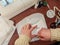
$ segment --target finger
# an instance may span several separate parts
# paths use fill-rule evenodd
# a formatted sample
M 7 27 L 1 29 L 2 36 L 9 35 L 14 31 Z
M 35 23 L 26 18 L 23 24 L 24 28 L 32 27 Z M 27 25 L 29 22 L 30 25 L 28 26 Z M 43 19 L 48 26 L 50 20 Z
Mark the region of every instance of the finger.
M 22 27 L 21 30 L 24 30 L 24 27 Z
M 31 24 L 27 24 L 27 28 L 30 29 L 31 28 Z
M 40 38 L 40 40 L 45 41 L 47 39 L 43 38 Z
M 23 26 L 24 30 L 27 26 L 27 24 L 26 24 Z
M 45 41 L 46 39 L 41 35 L 39 34 L 37 35 L 40 40 Z
M 27 24 L 23 26 L 25 30 L 26 29 L 29 29 L 30 24 Z
M 22 30 L 27 26 L 25 25 L 21 27 L 21 31 Z
M 34 26 L 29 30 L 32 31 L 36 28 L 37 28 L 37 25 L 35 26 Z
M 37 37 L 37 35 L 31 35 L 31 38 Z
M 40 38 L 44 38 L 44 36 L 40 33 L 39 33 L 36 35 Z

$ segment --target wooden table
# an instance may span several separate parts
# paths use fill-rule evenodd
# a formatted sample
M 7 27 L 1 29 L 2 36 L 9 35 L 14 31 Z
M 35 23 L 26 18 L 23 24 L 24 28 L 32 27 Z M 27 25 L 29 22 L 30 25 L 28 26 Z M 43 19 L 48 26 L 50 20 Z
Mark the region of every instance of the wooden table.
M 43 13 L 45 17 L 48 28 L 50 28 L 50 24 L 55 21 L 55 17 L 51 19 L 46 16 L 46 13 L 48 9 L 48 7 L 43 7 L 36 9 L 33 8 L 35 7 L 33 7 L 29 8 L 28 10 L 26 10 L 23 12 L 19 14 L 10 20 L 13 20 L 15 23 L 15 25 L 21 20 L 27 16 L 28 16 L 33 13 Z M 52 10 L 54 5 L 56 5 L 59 9 L 60 7 L 60 3 L 59 2 L 60 0 L 56 1 L 57 0 L 46 0 L 50 6 Z M 39 40 L 40 41 L 32 42 L 31 41 L 30 45 L 49 45 L 54 42 L 47 41 L 47 42 Z M 18 30 L 16 30 L 13 35 L 8 45 L 14 45 L 15 40 L 19 37 L 17 31 Z

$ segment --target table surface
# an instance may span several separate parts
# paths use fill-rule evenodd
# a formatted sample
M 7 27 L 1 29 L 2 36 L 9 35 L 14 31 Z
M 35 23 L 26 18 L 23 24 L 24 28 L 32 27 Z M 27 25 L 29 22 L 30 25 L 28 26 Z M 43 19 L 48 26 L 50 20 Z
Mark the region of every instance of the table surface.
M 43 7 L 43 6 L 40 8 L 34 9 L 34 7 L 32 7 L 19 14 L 10 20 L 13 20 L 15 23 L 15 25 L 20 21 L 27 16 L 31 15 L 29 14 L 38 13 L 43 13 L 45 17 L 48 28 L 50 28 L 50 24 L 54 21 L 55 21 L 55 17 L 51 19 L 46 16 L 46 13 L 48 9 L 48 7 Z M 56 7 L 60 8 L 60 1 L 59 3 L 60 0 L 46 0 L 50 6 L 50 7 L 52 10 L 54 6 L 58 6 Z M 39 40 L 40 41 L 32 42 L 31 41 L 30 45 L 50 45 L 51 43 L 55 43 L 53 42 L 47 41 L 47 42 Z M 8 45 L 14 45 L 15 40 L 19 37 L 16 29 Z

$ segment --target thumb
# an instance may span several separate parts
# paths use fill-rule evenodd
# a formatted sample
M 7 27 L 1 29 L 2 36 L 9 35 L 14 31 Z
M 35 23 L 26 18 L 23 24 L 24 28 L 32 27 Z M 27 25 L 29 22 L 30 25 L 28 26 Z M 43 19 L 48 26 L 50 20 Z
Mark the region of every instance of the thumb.
M 31 28 L 31 32 L 38 26 L 36 25 Z
M 43 36 L 39 35 L 38 38 L 43 41 L 45 41 L 45 38 Z
M 40 40 L 45 41 L 45 38 L 40 38 Z
M 36 37 L 43 41 L 45 41 L 45 38 L 39 35 L 36 35 Z
M 39 33 L 37 35 L 40 40 L 45 40 L 43 36 Z
M 31 38 L 33 38 L 37 36 L 38 35 L 31 35 Z

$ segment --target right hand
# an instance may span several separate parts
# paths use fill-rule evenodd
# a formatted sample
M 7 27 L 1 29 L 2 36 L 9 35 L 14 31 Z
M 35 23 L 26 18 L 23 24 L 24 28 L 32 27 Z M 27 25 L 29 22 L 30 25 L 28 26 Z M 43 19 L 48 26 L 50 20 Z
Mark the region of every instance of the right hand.
M 40 40 L 47 41 L 51 40 L 51 33 L 49 29 L 43 28 L 37 33 L 39 34 L 37 34 L 40 39 Z

